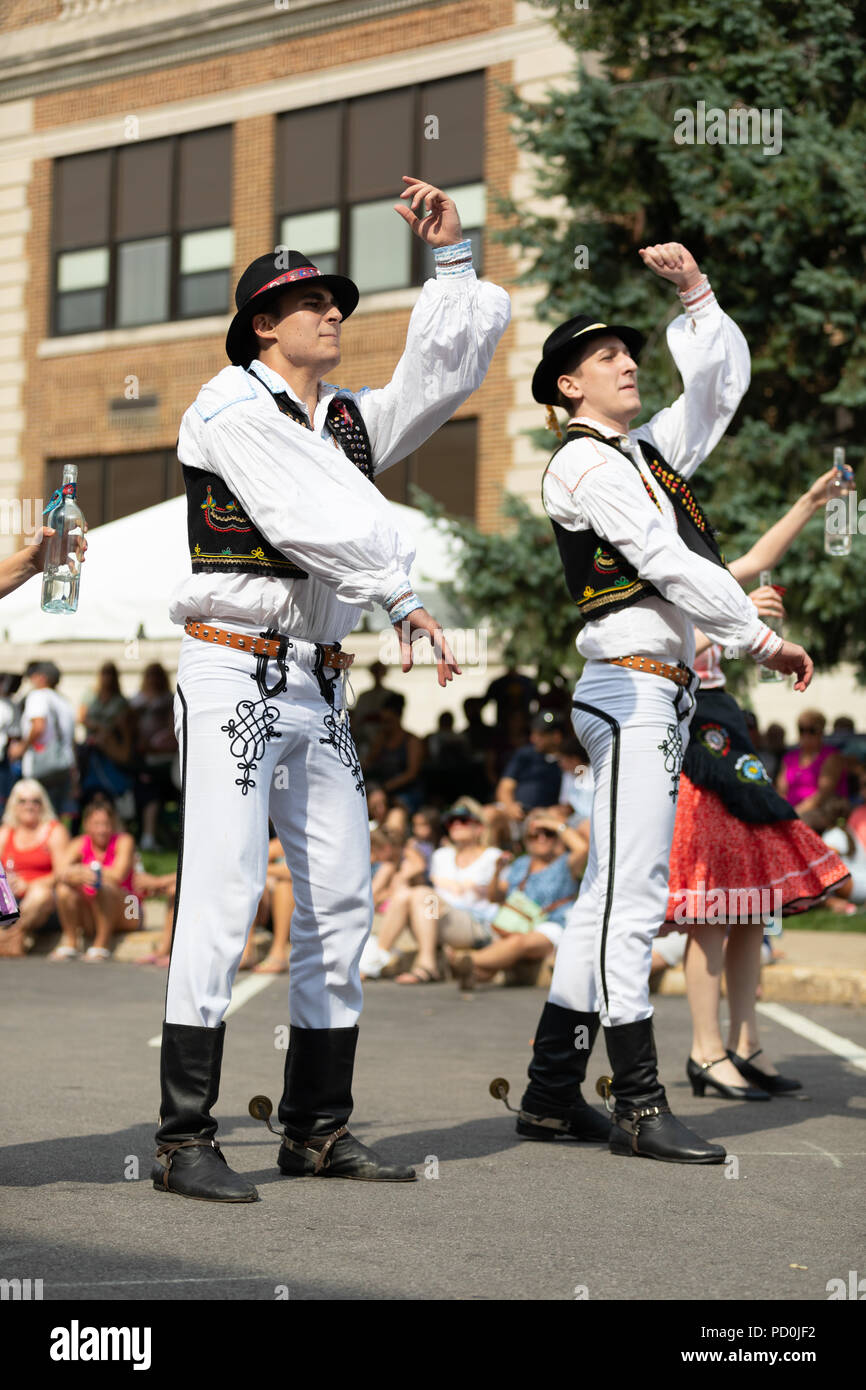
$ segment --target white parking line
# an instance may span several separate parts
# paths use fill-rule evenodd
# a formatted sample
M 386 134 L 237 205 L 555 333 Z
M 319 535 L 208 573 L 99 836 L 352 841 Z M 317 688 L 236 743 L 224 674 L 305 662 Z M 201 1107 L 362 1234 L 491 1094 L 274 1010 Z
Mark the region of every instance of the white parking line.
M 756 1007 L 758 1012 L 843 1059 L 862 1070 L 866 1071 L 866 1049 L 781 1005 L 772 1003 L 758 1003 Z
M 271 973 L 261 975 L 251 975 L 234 985 L 231 1000 L 225 1015 L 226 1019 L 235 1012 L 253 997 L 273 983 L 279 977 Z M 157 1048 L 161 1047 L 162 1038 L 160 1034 L 148 1040 L 147 1046 Z
M 122 1280 L 94 1281 L 51 1281 L 50 1287 L 55 1288 L 65 1287 L 69 1288 L 88 1287 L 113 1287 L 146 1285 L 169 1285 L 193 1283 L 226 1282 L 234 1283 L 239 1282 L 262 1281 L 272 1283 L 274 1275 L 250 1274 L 248 1275 L 201 1277 L 189 1277 L 165 1279 L 161 1278 Z

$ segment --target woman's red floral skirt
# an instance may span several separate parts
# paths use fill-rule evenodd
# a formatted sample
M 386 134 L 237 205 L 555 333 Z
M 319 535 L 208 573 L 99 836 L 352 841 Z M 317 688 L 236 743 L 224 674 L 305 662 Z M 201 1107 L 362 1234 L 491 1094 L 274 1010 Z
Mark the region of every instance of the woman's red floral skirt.
M 695 786 L 684 773 L 680 779 L 675 830 L 671 854 L 667 924 L 681 925 L 695 922 L 718 922 L 757 921 L 768 916 L 790 915 L 804 911 L 826 898 L 848 877 L 848 870 L 838 854 L 799 819 L 754 824 L 745 822 L 730 813 L 717 793 Z

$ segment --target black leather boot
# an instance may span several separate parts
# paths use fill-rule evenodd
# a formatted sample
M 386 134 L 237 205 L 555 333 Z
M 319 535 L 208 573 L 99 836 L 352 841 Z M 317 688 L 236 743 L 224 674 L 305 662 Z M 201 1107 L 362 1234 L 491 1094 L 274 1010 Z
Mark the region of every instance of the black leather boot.
M 548 1141 L 561 1137 L 592 1142 L 608 1142 L 611 1126 L 608 1118 L 590 1106 L 582 1097 L 580 1086 L 585 1079 L 589 1056 L 600 1025 L 599 1013 L 581 1013 L 547 1002 L 544 1007 L 536 1032 L 533 1054 L 528 1071 L 530 1081 L 523 1095 L 516 1125 L 518 1135 L 535 1140 Z M 586 1029 L 586 1047 L 575 1046 L 578 1027 Z
M 608 1054 L 613 1070 L 612 1091 L 616 1101 L 609 1148 L 614 1154 L 643 1156 L 666 1162 L 701 1164 L 722 1163 L 727 1155 L 723 1147 L 706 1143 L 673 1116 L 668 1105 L 664 1089 L 659 1081 L 652 1018 L 635 1022 L 604 1029 Z
M 277 1114 L 284 1127 L 284 1136 L 277 1160 L 280 1171 L 287 1176 L 341 1177 L 363 1181 L 409 1182 L 417 1179 L 414 1168 L 383 1163 L 373 1151 L 351 1135 L 346 1126 L 353 1106 L 351 1091 L 358 1028 L 326 1029 L 303 1029 L 292 1025 L 285 1067 L 285 1086 Z
M 252 1202 L 258 1199 L 257 1189 L 249 1180 L 230 1169 L 215 1138 L 217 1125 L 210 1112 L 218 1097 L 225 1027 L 209 1028 L 163 1023 L 161 1058 L 161 1104 L 160 1127 L 157 1132 L 157 1161 L 151 1173 L 154 1188 L 195 1199 L 222 1202 Z

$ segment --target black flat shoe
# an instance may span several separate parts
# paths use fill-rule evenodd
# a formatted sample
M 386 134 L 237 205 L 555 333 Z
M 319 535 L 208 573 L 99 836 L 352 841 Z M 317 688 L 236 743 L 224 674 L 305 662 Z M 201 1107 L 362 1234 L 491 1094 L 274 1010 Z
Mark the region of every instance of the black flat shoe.
M 723 1098 L 736 1100 L 757 1101 L 765 1101 L 770 1099 L 768 1091 L 750 1086 L 734 1086 L 720 1082 L 707 1074 L 710 1067 L 728 1058 L 720 1058 L 704 1064 L 697 1063 L 693 1058 L 689 1057 L 686 1069 L 688 1078 L 692 1085 L 693 1095 L 703 1096 L 708 1084 Z
M 758 1068 L 752 1065 L 753 1058 L 759 1055 L 763 1049 L 759 1049 L 748 1058 L 744 1059 L 728 1048 L 727 1056 L 744 1078 L 754 1085 L 761 1087 L 771 1095 L 789 1093 L 802 1089 L 802 1083 L 797 1080 L 777 1075 L 771 1075 L 763 1072 Z

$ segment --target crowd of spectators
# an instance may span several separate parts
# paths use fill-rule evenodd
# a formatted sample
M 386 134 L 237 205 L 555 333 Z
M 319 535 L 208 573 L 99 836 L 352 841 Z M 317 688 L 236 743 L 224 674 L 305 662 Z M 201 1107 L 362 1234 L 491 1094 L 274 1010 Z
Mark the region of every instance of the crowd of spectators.
M 361 965 L 366 978 L 392 975 L 403 986 L 436 983 L 447 970 L 466 987 L 502 977 L 528 981 L 555 951 L 587 861 L 593 782 L 585 753 L 571 731 L 569 685 L 558 681 L 545 690 L 513 667 L 491 683 L 484 695 L 465 700 L 463 728 L 445 711 L 425 738 L 403 727 L 404 697 L 384 684 L 388 669 L 376 662 L 372 687 L 360 696 L 350 717 L 366 781 L 373 871 L 374 931 Z M 32 662 L 23 676 L 0 675 L 0 857 L 22 911 L 19 923 L 0 934 L 0 955 L 21 955 L 45 925 L 61 928 L 53 959 L 107 960 L 117 934 L 140 926 L 143 898 L 157 894 L 167 898 L 166 929 L 143 963 L 168 964 L 175 874 L 147 874 L 139 852 L 176 848 L 170 816 L 180 796 L 171 682 L 160 664 L 145 667 L 137 694 L 125 697 L 113 662 L 103 664 L 94 689 L 76 712 L 59 689 L 60 673 L 54 662 Z M 789 748 L 779 724 L 760 731 L 749 714 L 753 741 L 779 791 L 845 860 L 852 872 L 852 892 L 840 910 L 852 911 L 866 900 L 866 739 L 847 718 L 838 718 L 829 732 L 819 710 L 800 713 L 797 744 Z M 269 973 L 286 971 L 293 905 L 291 878 L 279 841 L 271 839 L 267 883 L 241 966 Z M 265 959 L 256 966 L 255 929 L 269 924 L 272 934 Z M 415 955 L 411 969 L 401 970 L 402 949 L 411 939 Z

